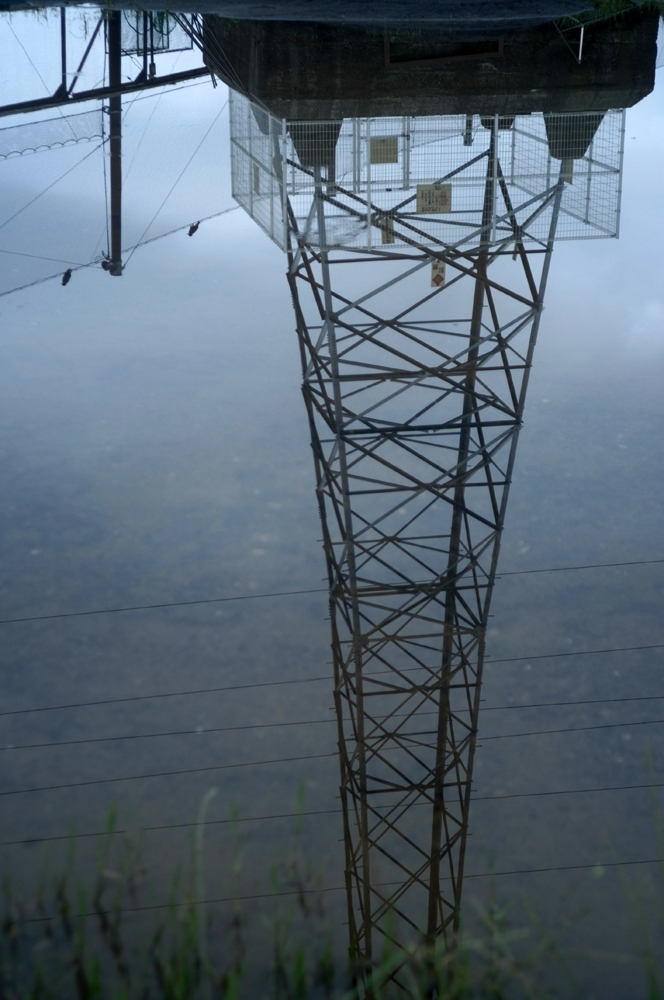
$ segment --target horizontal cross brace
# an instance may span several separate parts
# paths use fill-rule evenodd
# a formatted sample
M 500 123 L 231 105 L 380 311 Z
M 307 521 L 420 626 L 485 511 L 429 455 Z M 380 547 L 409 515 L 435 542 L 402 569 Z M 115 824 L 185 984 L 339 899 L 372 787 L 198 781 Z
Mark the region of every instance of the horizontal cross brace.
M 49 97 L 0 106 L 0 117 L 51 109 L 93 100 L 102 100 L 108 98 L 169 85 L 173 85 L 209 75 L 209 71 L 205 66 L 194 69 L 152 78 L 134 81 L 115 87 L 108 86 L 74 93 L 59 92 Z

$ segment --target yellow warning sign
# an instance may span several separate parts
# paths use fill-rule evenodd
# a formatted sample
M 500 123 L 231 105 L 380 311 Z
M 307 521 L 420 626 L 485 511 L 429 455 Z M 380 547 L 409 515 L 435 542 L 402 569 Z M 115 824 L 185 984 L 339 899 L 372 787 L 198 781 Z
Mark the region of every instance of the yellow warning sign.
M 438 259 L 432 259 L 431 276 L 431 287 L 444 287 L 446 278 L 445 261 Z
M 451 210 L 451 202 L 452 184 L 426 184 L 424 185 L 417 185 L 416 192 L 416 210 L 418 214 L 432 214 L 449 213 Z

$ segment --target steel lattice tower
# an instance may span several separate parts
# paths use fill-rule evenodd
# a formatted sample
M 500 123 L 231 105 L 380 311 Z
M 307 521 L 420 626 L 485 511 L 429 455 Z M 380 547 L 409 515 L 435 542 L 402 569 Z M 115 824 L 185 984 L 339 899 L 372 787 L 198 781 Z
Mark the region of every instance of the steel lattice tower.
M 316 167 L 316 203 L 320 249 L 310 249 L 302 239 L 288 269 L 303 365 L 303 391 L 309 417 L 329 582 L 351 948 L 360 969 L 373 967 L 378 935 L 401 947 L 425 926 L 428 943 L 458 927 L 487 622 L 509 489 L 554 238 L 563 181 L 559 180 L 546 197 L 555 204 L 541 274 L 536 281 L 515 221 L 509 237 L 492 240 L 494 155 L 490 146 L 479 247 L 440 247 L 454 279 L 396 312 L 392 291 L 431 263 L 434 253 L 417 245 L 415 226 L 407 226 L 412 251 L 400 255 L 395 275 L 394 255 L 374 253 L 376 263 L 390 264 L 390 278 L 355 300 L 337 289 L 333 276 L 335 261 L 325 246 L 324 193 L 320 169 Z M 515 247 L 526 289 L 518 291 L 491 280 L 490 265 Z M 443 319 L 446 296 L 463 281 L 470 307 L 468 317 L 451 325 Z M 440 320 L 423 319 L 421 309 L 435 298 Z M 313 299 L 315 322 L 308 320 L 303 297 Z M 517 306 L 517 314 L 503 319 L 504 305 Z M 512 205 L 506 196 L 505 218 L 513 221 Z
M 459 926 L 486 631 L 525 398 L 559 219 L 578 219 L 572 196 L 574 164 L 587 156 L 603 115 L 565 116 L 547 122 L 548 167 L 529 190 L 507 182 L 514 179 L 514 161 L 504 168 L 501 154 L 514 149 L 514 119 L 482 119 L 480 152 L 459 147 L 462 161 L 427 185 L 404 185 L 398 196 L 346 184 L 338 169 L 339 123 L 285 125 L 253 106 L 251 124 L 254 131 L 243 189 L 241 164 L 235 152 L 235 195 L 273 236 L 280 236 L 275 204 L 281 204 L 330 591 L 335 701 L 337 716 L 350 948 L 358 978 L 371 997 L 373 974 L 387 948 L 393 956 L 389 976 L 398 984 L 409 945 L 422 936 L 432 948 L 440 938 L 449 944 Z M 459 205 L 470 206 L 467 187 L 470 173 L 478 193 L 473 206 L 447 215 L 452 183 L 459 193 Z M 308 211 L 296 213 L 297 185 L 287 177 L 303 176 L 311 199 Z M 246 148 L 237 125 L 231 135 L 237 151 Z M 385 162 L 385 147 L 370 147 L 369 157 Z M 262 187 L 261 163 L 274 189 Z

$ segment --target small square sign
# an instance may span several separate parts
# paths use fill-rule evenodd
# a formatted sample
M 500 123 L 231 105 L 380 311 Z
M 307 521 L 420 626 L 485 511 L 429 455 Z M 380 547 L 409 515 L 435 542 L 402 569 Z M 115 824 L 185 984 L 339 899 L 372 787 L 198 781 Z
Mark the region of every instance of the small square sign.
M 399 159 L 398 150 L 398 136 L 382 136 L 378 137 L 372 137 L 370 141 L 370 159 L 372 164 L 385 164 L 398 163 Z
M 444 287 L 446 278 L 445 261 L 438 259 L 433 259 L 431 269 L 431 286 L 440 288 Z
M 418 214 L 432 214 L 449 213 L 451 210 L 451 200 L 452 184 L 418 184 L 416 190 L 416 210 Z

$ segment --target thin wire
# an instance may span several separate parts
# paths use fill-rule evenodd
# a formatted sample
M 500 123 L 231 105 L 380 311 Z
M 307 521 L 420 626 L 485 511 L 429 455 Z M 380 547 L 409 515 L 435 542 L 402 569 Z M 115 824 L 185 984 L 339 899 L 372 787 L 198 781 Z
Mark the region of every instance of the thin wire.
M 154 237 L 144 240 L 132 247 L 126 249 L 134 250 L 160 240 L 168 236 L 182 231 L 189 228 L 191 223 L 187 223 Z M 206 217 L 200 219 L 198 224 L 215 219 L 238 210 L 240 205 L 234 205 L 225 209 Z
M 101 779 L 87 780 L 79 782 L 70 782 L 53 785 L 0 791 L 0 797 L 7 797 L 22 794 L 102 785 L 119 782 L 185 775 L 208 772 L 302 761 L 336 757 L 337 752 L 299 756 L 295 757 L 279 758 L 220 765 L 211 765 L 202 767 L 138 775 L 127 775 Z
M 147 605 L 131 606 L 23 617 L 8 619 L 0 619 L 0 625 L 98 615 L 210 604 L 232 601 L 321 593 L 327 593 L 329 588 L 313 588 L 293 591 L 273 592 L 177 602 L 166 602 Z M 618 567 L 623 566 L 658 564 L 664 563 L 664 558 L 657 559 L 563 567 L 546 568 L 530 570 L 512 571 L 501 576 L 510 576 L 530 574 Z M 150 243 L 187 228 L 189 223 L 179 228 L 137 244 L 131 248 L 132 252 L 139 247 Z M 234 206 L 200 221 L 205 221 L 236 210 L 240 206 Z
M 37 712 L 61 710 L 74 708 L 89 707 L 174 697 L 259 688 L 324 681 L 330 681 L 330 676 L 326 674 L 320 676 L 236 685 L 223 686 L 146 695 L 63 704 L 52 706 L 44 706 L 0 712 L 0 717 L 20 715 Z M 642 646 L 609 648 L 598 650 L 571 651 L 564 653 L 540 654 L 536 656 L 509 658 L 487 661 L 493 664 L 566 656 L 577 656 L 664 648 L 664 644 L 654 644 Z M 378 676 L 393 673 L 389 670 L 369 672 L 365 676 Z M 416 667 L 404 669 L 403 673 L 421 669 Z
M 106 158 L 103 156 L 104 187 L 105 205 L 105 215 L 106 219 L 105 226 L 95 246 L 90 263 L 94 262 L 97 257 L 97 250 L 105 232 L 106 238 L 106 256 L 110 258 L 108 195 L 107 191 Z M 165 92 L 161 91 L 157 103 L 151 112 L 132 159 L 127 169 L 124 173 L 122 183 L 125 184 L 151 121 L 157 107 L 161 98 Z M 140 91 L 138 91 L 136 95 L 125 110 L 123 116 L 122 123 L 125 124 L 128 114 L 136 100 Z M 102 124 L 104 117 L 102 109 Z
M 213 693 L 297 684 L 331 680 L 328 674 L 314 677 L 224 686 L 139 696 L 130 696 L 126 697 L 40 707 L 0 712 L 0 717 L 28 714 L 38 712 L 85 707 L 102 706 L 123 703 Z
M 342 808 L 337 807 L 328 809 L 300 811 L 277 814 L 264 814 L 256 816 L 238 817 L 203 821 L 203 826 L 222 826 L 238 823 L 264 822 L 287 819 L 313 818 L 321 816 L 342 815 Z M 108 836 L 108 828 L 97 831 L 27 838 L 0 842 L 0 847 L 18 846 L 103 837 Z M 511 796 L 486 796 L 473 798 L 473 802 L 478 801 L 494 801 L 498 798 L 528 797 L 541 795 L 576 794 L 580 792 L 617 791 L 664 787 L 661 783 L 646 785 L 622 786 L 615 787 L 533 793 L 522 793 Z M 141 827 L 141 832 L 148 833 L 184 829 L 190 829 L 194 826 L 198 825 L 198 821 L 190 821 L 182 823 L 164 824 Z M 116 828 L 113 832 L 118 835 L 125 835 L 134 832 L 129 829 Z M 415 809 L 429 804 L 421 801 L 414 804 Z M 374 807 L 379 811 L 391 807 L 378 805 Z
M 36 280 L 7 290 L 0 293 L 1 298 L 19 291 L 28 289 L 60 278 L 62 273 L 59 271 L 54 274 Z M 152 243 L 178 232 L 182 232 L 190 227 L 190 221 L 181 226 L 136 245 L 132 249 Z M 232 207 L 213 214 L 201 220 L 201 223 L 221 216 L 236 210 L 239 206 Z M 74 272 L 95 266 L 100 261 L 92 260 L 91 262 L 73 267 Z M 38 617 L 33 619 L 18 619 L 14 621 L 29 620 L 42 620 Z M 73 617 L 69 614 L 61 616 L 44 616 L 47 617 Z M 91 613 L 108 613 L 104 611 Z M 74 613 L 74 617 L 81 613 Z
M 22 794 L 104 785 L 119 782 L 178 776 L 215 771 L 232 770 L 241 768 L 333 758 L 339 754 L 335 751 L 322 754 L 309 754 L 300 756 L 281 758 L 274 758 L 230 764 L 214 765 L 170 771 L 135 775 L 127 775 L 101 779 L 93 779 L 77 782 L 69 782 L 53 785 L 0 791 L 0 797 L 7 797 Z M 627 786 L 612 786 L 587 789 L 575 789 L 560 791 L 518 793 L 496 796 L 473 797 L 473 802 L 530 797 L 537 797 L 564 794 L 571 794 L 643 788 L 650 787 L 656 788 L 663 787 L 664 783 Z
M 239 726 L 202 729 L 194 730 L 190 729 L 174 731 L 84 739 L 57 741 L 45 743 L 0 746 L 0 752 L 4 751 L 33 749 L 92 744 L 164 737 L 173 737 L 187 735 L 197 735 L 250 730 L 258 730 L 334 723 L 336 719 L 331 718 L 263 724 L 254 724 Z
M 273 592 L 206 599 L 177 602 L 168 602 L 139 606 L 131 606 L 116 608 L 27 617 L 0 620 L 0 625 L 36 621 L 106 614 L 122 613 L 132 611 L 149 610 L 220 603 L 243 600 L 249 600 L 327 592 L 329 588 L 316 588 L 283 592 Z
M 144 100 L 152 99 L 165 93 L 172 93 L 187 89 L 192 89 L 201 86 L 211 86 L 211 80 L 208 78 L 200 80 L 196 80 L 190 83 L 186 83 L 176 87 L 172 85 L 165 84 L 163 90 L 159 90 L 158 88 L 154 88 L 151 92 L 145 93 L 138 91 L 137 96 L 131 104 Z
M 568 707 L 584 705 L 597 704 L 623 703 L 637 701 L 648 701 L 661 700 L 664 695 L 651 695 L 647 696 L 632 696 L 620 698 L 594 699 L 568 701 L 558 702 L 513 704 L 498 706 L 482 706 L 482 714 L 491 711 L 502 711 L 516 709 L 525 709 L 555 707 Z
M 47 94 L 51 93 L 44 79 L 14 29 L 9 17 L 6 22 L 33 69 L 39 78 Z M 67 121 L 67 117 L 63 112 L 61 107 L 57 105 L 57 110 L 63 120 Z M 73 129 L 68 121 L 67 123 L 73 134 Z
M 104 141 L 89 152 L 80 160 L 67 170 L 38 194 L 6 220 L 0 224 L 0 229 L 2 229 L 45 194 L 58 183 L 100 149 L 104 147 Z
M 13 294 L 19 291 L 26 290 L 53 280 L 61 278 L 63 272 L 59 271 L 52 275 L 46 276 L 16 287 L 0 292 L 0 298 Z M 84 264 L 72 269 L 76 271 L 92 266 L 91 264 Z
M 215 117 L 174 183 L 150 221 L 140 238 L 138 246 L 140 245 L 157 217 L 170 197 L 177 185 L 199 151 L 204 142 L 225 109 L 228 103 L 228 98 Z M 125 269 L 135 251 L 134 247 L 124 265 Z
M 123 913 L 133 913 L 160 910 L 175 907 L 247 902 L 255 900 L 346 891 L 347 885 L 339 886 L 320 887 L 315 889 L 298 889 L 241 896 L 237 895 L 210 899 L 152 904 L 123 908 Z M 527 874 L 597 869 L 598 861 L 590 864 L 548 867 L 536 869 L 528 869 L 468 874 L 464 875 L 464 879 L 477 878 L 491 878 Z M 662 863 L 664 858 L 638 860 L 601 863 L 600 867 L 605 868 Z M 26 918 L 21 922 L 25 924 L 47 922 L 57 918 L 59 914 Z M 402 885 L 397 881 L 374 883 L 376 888 Z M 89 911 L 79 915 L 83 918 L 90 918 L 98 916 L 98 911 Z
M 616 647 L 574 652 L 565 652 L 516 657 L 493 659 L 487 659 L 487 663 L 492 664 L 518 662 L 526 660 L 537 660 L 547 658 L 557 658 L 573 656 L 632 651 L 637 651 L 660 648 L 664 648 L 664 644 L 650 644 L 630 647 Z
M 21 41 L 15 31 L 10 18 L 8 18 L 5 23 L 7 23 L 15 39 L 23 51 L 30 64 L 40 80 L 45 89 L 46 93 L 50 93 L 49 89 L 44 79 Z
M 340 808 L 322 810 L 302 811 L 282 814 L 271 814 L 215 820 L 205 820 L 201 825 L 206 826 L 226 825 L 237 822 L 241 823 L 266 821 L 323 815 L 337 815 L 342 813 Z M 0 847 L 28 845 L 32 844 L 93 838 L 104 836 L 108 836 L 108 829 L 98 831 L 72 834 L 56 835 L 44 837 L 35 837 L 18 840 L 12 840 L 0 842 Z M 172 824 L 164 824 L 142 827 L 141 831 L 146 833 L 180 829 L 188 829 L 199 824 L 196 821 Z M 130 829 L 116 828 L 113 834 L 122 835 L 131 833 Z
M 28 257 L 26 258 L 48 261 L 63 264 L 71 264 L 78 268 L 86 266 L 77 261 L 76 262 L 63 259 L 49 257 L 41 255 L 37 255 L 23 252 L 0 249 L 0 253 L 17 256 Z
M 57 741 L 37 743 L 0 746 L 0 752 L 7 751 L 73 746 L 156 738 L 225 733 L 252 730 L 261 730 L 336 723 L 336 718 L 330 717 L 321 719 L 298 720 L 274 723 L 249 724 L 238 726 L 183 730 Z M 641 720 L 552 730 L 512 733 L 481 737 L 482 741 L 508 738 L 525 737 L 595 730 L 664 723 L 664 718 L 654 720 Z M 640 698 L 610 699 L 600 701 L 626 702 L 637 700 L 662 700 L 664 696 L 645 697 Z M 421 732 L 413 733 L 405 731 L 402 736 L 435 734 L 436 730 L 430 732 Z M 533 706 L 497 706 L 493 710 L 518 707 L 528 708 Z M 418 714 L 417 718 L 438 714 L 432 711 Z M 584 704 L 584 702 L 571 702 L 562 704 L 574 705 Z M 395 714 L 392 719 L 405 717 L 401 714 Z
M 624 722 L 608 724 L 599 724 L 590 726 L 572 727 L 568 728 L 503 734 L 481 737 L 482 742 L 492 740 L 510 738 L 539 736 L 555 734 L 560 734 L 627 727 L 641 725 L 660 724 L 664 723 L 664 719 L 656 719 L 654 720 L 648 720 Z
M 542 573 L 558 572 L 574 570 L 584 570 L 598 568 L 605 568 L 662 563 L 664 559 L 658 558 L 653 559 L 597 564 L 589 564 L 574 566 L 524 570 L 503 572 L 497 575 L 501 578 L 507 576 L 524 575 Z
M 154 107 L 151 109 L 150 114 L 135 150 L 134 155 L 128 166 L 123 179 L 123 183 L 125 183 L 130 173 L 151 122 L 166 91 L 164 90 L 159 95 Z M 129 111 L 135 102 L 140 91 L 139 91 L 127 110 L 124 117 L 124 121 Z

